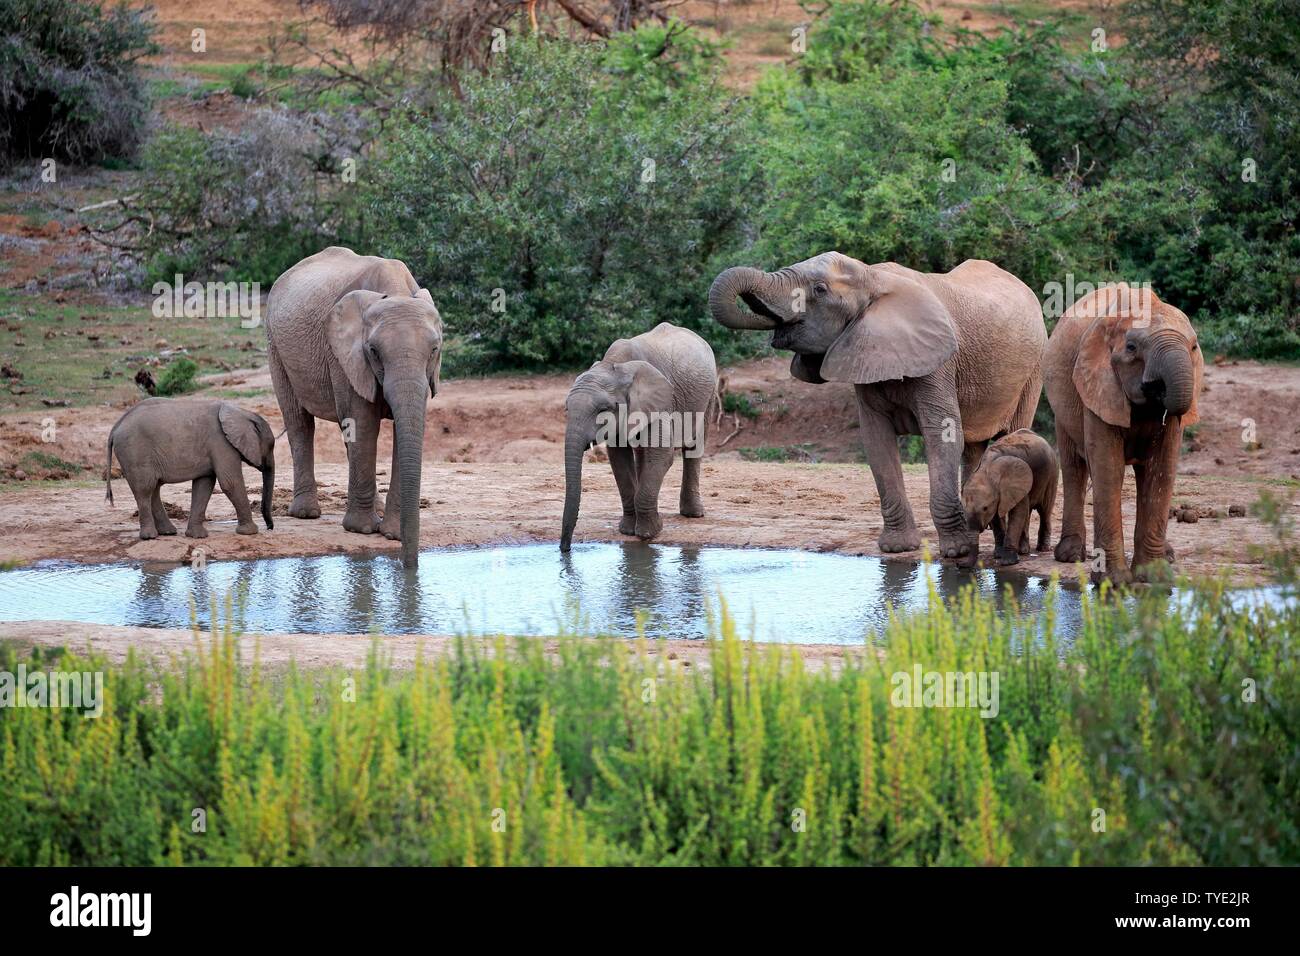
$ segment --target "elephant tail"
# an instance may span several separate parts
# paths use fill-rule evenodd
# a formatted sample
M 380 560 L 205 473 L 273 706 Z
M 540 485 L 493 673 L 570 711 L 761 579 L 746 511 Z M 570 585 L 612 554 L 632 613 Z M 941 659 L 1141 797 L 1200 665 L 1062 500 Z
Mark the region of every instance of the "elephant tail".
M 105 475 L 106 491 L 106 500 L 109 502 L 110 506 L 114 505 L 113 492 L 112 493 L 111 479 L 113 452 L 113 436 L 111 432 L 107 444 L 107 462 Z

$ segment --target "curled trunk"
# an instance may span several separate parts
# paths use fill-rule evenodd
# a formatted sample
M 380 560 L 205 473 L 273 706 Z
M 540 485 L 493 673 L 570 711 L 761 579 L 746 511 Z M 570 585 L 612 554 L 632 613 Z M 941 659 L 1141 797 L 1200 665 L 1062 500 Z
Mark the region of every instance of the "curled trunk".
M 273 530 L 272 507 L 272 502 L 274 490 L 275 474 L 275 467 L 273 461 L 262 469 L 262 486 L 261 509 L 266 529 Z
M 1148 378 L 1161 381 L 1164 385 L 1163 403 L 1169 414 L 1179 416 L 1186 414 L 1191 407 L 1195 397 L 1193 393 L 1195 378 L 1192 358 L 1182 341 L 1158 348 L 1147 365 Z
M 570 551 L 572 535 L 577 521 L 580 504 L 583 457 L 589 441 L 585 425 L 570 422 L 566 430 L 565 451 L 565 498 L 562 522 L 562 530 L 560 546 L 562 552 Z
M 419 518 L 422 460 L 425 422 L 425 405 L 429 394 L 426 380 L 419 381 L 386 389 L 386 398 L 393 413 L 396 455 L 398 474 L 389 478 L 400 482 L 400 531 L 402 562 L 407 569 L 418 566 L 419 538 Z
M 725 326 L 735 329 L 771 330 L 779 323 L 771 317 L 741 310 L 736 303 L 737 296 L 754 291 L 761 293 L 770 289 L 774 281 L 773 277 L 757 269 L 746 267 L 732 267 L 719 274 L 712 284 L 709 294 L 709 308 L 714 319 Z

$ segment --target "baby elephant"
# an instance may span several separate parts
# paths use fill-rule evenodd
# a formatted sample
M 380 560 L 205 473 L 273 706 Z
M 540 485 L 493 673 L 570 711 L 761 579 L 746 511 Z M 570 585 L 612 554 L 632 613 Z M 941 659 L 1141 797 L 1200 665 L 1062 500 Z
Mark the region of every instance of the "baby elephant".
M 679 448 L 684 459 L 679 513 L 694 518 L 704 515 L 699 489 L 700 457 L 704 451 L 709 408 L 717 389 L 716 363 L 710 345 L 696 333 L 664 322 L 649 332 L 612 343 L 603 358 L 577 377 L 566 399 L 566 438 L 565 443 L 566 487 L 560 548 L 568 552 L 579 511 L 584 451 L 594 444 L 605 444 L 622 503 L 621 533 L 651 540 L 662 528 L 658 505 L 660 486 Z
M 1039 517 L 1037 551 L 1047 550 L 1058 478 L 1058 462 L 1056 454 L 1046 441 L 1029 429 L 1020 429 L 996 441 L 987 448 L 977 469 L 967 480 L 962 490 L 962 502 L 970 530 L 978 534 L 992 523 L 995 540 L 995 561 L 1001 565 L 1018 564 L 1018 554 L 1029 554 L 1028 524 L 1030 513 L 1037 510 Z
M 169 399 L 146 399 L 126 412 L 112 428 L 108 441 L 107 500 L 112 503 L 111 471 L 114 451 L 138 504 L 141 540 L 176 534 L 176 529 L 165 514 L 158 490 L 162 484 L 192 481 L 191 506 L 186 535 L 197 539 L 208 536 L 204 526 L 205 511 L 216 481 L 235 507 L 238 518 L 237 533 L 249 535 L 258 533 L 249 506 L 241 465 L 246 463 L 263 473 L 261 509 L 267 530 L 273 529 L 271 506 L 274 484 L 274 434 L 263 417 L 225 401 Z

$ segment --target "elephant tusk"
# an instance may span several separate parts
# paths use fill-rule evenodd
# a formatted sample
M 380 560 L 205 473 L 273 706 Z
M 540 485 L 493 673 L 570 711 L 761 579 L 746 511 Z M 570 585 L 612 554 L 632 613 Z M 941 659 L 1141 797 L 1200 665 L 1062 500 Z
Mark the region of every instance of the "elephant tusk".
M 1168 410 L 1166 407 L 1162 416 L 1162 427 L 1164 426 L 1167 420 Z

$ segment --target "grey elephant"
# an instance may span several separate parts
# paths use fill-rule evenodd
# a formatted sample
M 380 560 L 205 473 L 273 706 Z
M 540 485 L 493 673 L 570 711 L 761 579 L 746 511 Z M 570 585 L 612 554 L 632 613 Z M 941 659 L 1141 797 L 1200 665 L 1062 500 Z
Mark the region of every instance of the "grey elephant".
M 579 513 L 583 455 L 590 445 L 604 443 L 622 503 L 621 533 L 649 540 L 662 530 L 658 501 L 661 484 L 679 449 L 684 460 L 679 506 L 682 516 L 701 517 L 704 512 L 699 492 L 700 459 L 707 437 L 708 412 L 717 390 L 717 371 L 712 349 L 704 339 L 690 330 L 663 323 L 647 333 L 612 343 L 603 358 L 577 377 L 566 399 L 565 473 L 566 487 L 560 548 L 568 552 Z
M 143 401 L 126 412 L 111 429 L 107 445 L 106 499 L 113 504 L 111 477 L 113 456 L 116 452 L 123 474 L 137 502 L 141 540 L 178 533 L 164 511 L 159 492 L 160 485 L 192 481 L 190 512 L 186 535 L 195 538 L 206 537 L 205 512 L 216 481 L 236 509 L 238 534 L 257 534 L 243 480 L 242 463 L 257 469 L 262 473 L 261 511 L 268 531 L 273 528 L 271 509 L 275 473 L 274 452 L 275 436 L 264 418 L 229 402 L 206 400 L 156 398 Z
M 790 371 L 807 383 L 840 382 L 854 384 L 863 446 L 879 495 L 884 528 L 877 542 L 883 552 L 906 552 L 920 547 L 920 537 L 905 490 L 897 440 L 900 435 L 924 436 L 930 475 L 930 510 L 938 533 L 940 554 L 969 566 L 977 560 L 977 540 L 967 528 L 959 496 L 960 477 L 973 473 L 989 440 L 1003 433 L 1030 426 L 1039 399 L 1047 334 L 1037 296 L 1016 277 L 985 260 L 967 260 L 946 274 L 921 273 L 893 263 L 867 264 L 836 252 L 828 252 L 771 273 L 745 267 L 729 268 L 715 279 L 708 297 L 713 318 L 730 328 L 772 331 L 772 346 L 794 352 Z M 737 307 L 738 295 L 750 311 Z
M 976 471 L 966 481 L 962 489 L 962 502 L 971 531 L 977 535 L 991 525 L 994 531 L 996 563 L 1003 565 L 1017 564 L 1020 556 L 1030 553 L 1028 526 L 1030 514 L 1036 511 L 1039 518 L 1036 551 L 1048 550 L 1051 531 L 1051 518 L 1056 498 L 1059 470 L 1057 455 L 1047 441 L 1029 429 L 1021 429 L 999 439 L 988 447 Z
M 296 264 L 277 279 L 269 295 L 266 320 L 271 378 L 287 430 L 294 468 L 294 495 L 289 514 L 298 518 L 316 518 L 321 515 L 314 472 L 314 431 L 316 418 L 341 424 L 349 463 L 348 504 L 342 523 L 345 530 L 366 534 L 378 532 L 391 539 L 401 539 L 403 565 L 413 568 L 418 562 L 420 486 L 427 402 L 438 391 L 443 340 L 442 321 L 429 293 L 420 287 L 402 261 L 361 255 L 343 247 L 331 247 Z M 382 516 L 376 510 L 376 456 L 380 421 L 386 417 L 394 421 L 394 444 L 387 500 Z

